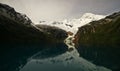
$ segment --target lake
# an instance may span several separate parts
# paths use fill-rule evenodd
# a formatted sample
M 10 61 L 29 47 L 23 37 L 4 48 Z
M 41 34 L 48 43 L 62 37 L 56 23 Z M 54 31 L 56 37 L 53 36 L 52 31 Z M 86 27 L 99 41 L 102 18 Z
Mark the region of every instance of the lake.
M 103 46 L 104 45 L 98 46 L 84 46 L 82 45 L 75 48 L 74 46 L 68 49 L 68 47 L 66 44 L 62 43 L 60 44 L 49 45 L 45 44 L 7 44 L 9 45 L 4 44 L 0 45 L 0 55 L 1 53 L 0 60 L 0 71 L 120 71 L 120 61 L 119 63 L 120 57 L 120 47 L 115 45 Z

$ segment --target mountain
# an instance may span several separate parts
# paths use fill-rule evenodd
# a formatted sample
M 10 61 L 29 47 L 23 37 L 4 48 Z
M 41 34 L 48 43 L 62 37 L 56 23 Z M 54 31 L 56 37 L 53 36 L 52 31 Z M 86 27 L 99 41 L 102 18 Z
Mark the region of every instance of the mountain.
M 54 36 L 54 40 L 55 38 L 56 42 L 62 40 L 62 41 L 66 39 L 64 38 L 67 38 L 68 35 L 67 32 L 60 28 L 54 26 L 42 25 L 38 24 L 40 25 L 34 25 L 37 27 L 43 30 L 44 30 L 45 34 L 46 32 L 47 34 L 49 38 L 49 39 L 53 39 Z M 52 37 L 53 38 L 50 37 L 51 35 Z
M 81 27 L 79 27 L 79 29 L 76 35 L 75 34 L 75 39 L 74 41 L 79 43 L 77 44 L 119 44 L 120 39 L 119 35 L 120 37 L 120 12 L 117 12 L 113 14 L 106 17 L 105 18 L 98 21 L 93 21 L 88 24 L 85 25 Z
M 81 18 L 77 19 L 65 20 L 60 22 L 58 21 L 53 21 L 49 22 L 41 21 L 40 24 L 46 24 L 51 26 L 55 26 L 67 31 L 68 32 L 70 32 L 74 34 L 75 35 L 77 33 L 78 29 L 78 27 L 80 27 L 89 23 L 89 22 L 99 20 L 105 17 L 106 16 L 101 15 L 97 15 L 90 13 L 85 13 Z
M 64 30 L 57 28 L 56 29 L 57 32 L 61 31 L 59 35 L 59 32 L 58 34 L 60 38 L 58 40 L 58 36 L 55 35 L 57 34 L 51 33 L 54 31 L 49 31 L 50 34 L 47 34 L 49 33 L 43 30 L 45 29 L 39 28 L 36 26 L 34 24 L 25 14 L 22 14 L 15 11 L 15 9 L 5 4 L 0 3 L 0 42 L 3 43 L 10 43 L 8 42 L 13 43 L 17 42 L 26 43 L 31 43 L 32 41 L 32 43 L 36 42 L 34 43 L 38 42 L 36 43 L 45 42 L 43 41 L 48 42 L 54 41 L 53 42 L 59 41 L 62 42 L 60 41 L 64 42 L 62 41 L 67 37 L 67 33 Z M 48 30 L 52 29 L 52 27 L 48 28 L 50 29 L 46 29 Z M 45 26 L 48 27 L 50 26 Z

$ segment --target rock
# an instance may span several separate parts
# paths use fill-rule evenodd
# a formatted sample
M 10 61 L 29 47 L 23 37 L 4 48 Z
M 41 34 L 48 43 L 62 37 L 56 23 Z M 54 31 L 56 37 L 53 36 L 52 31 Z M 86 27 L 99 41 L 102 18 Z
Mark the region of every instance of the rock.
M 69 31 L 66 33 L 70 36 L 73 36 L 73 33 Z

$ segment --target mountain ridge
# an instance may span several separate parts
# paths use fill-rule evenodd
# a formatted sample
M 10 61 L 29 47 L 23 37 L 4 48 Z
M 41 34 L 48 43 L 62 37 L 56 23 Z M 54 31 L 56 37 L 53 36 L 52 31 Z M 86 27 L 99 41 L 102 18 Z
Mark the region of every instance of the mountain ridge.
M 119 39 L 120 33 L 120 20 L 119 22 L 120 18 L 120 12 L 115 12 L 117 13 L 114 13 L 108 16 L 103 19 L 97 21 L 93 21 L 88 24 L 84 25 L 86 26 L 79 27 L 79 30 L 75 36 L 75 41 L 76 41 L 80 44 L 119 44 L 120 37 Z
M 42 28 L 37 27 L 25 14 L 22 14 L 15 11 L 14 8 L 11 7 L 5 4 L 0 3 L 0 40 L 1 38 L 0 42 L 3 43 L 45 43 L 43 42 L 48 43 L 52 42 L 56 43 L 59 42 L 63 42 L 63 40 L 67 37 L 67 33 L 63 30 L 62 29 L 56 28 L 56 31 L 60 31 L 61 30 L 61 34 L 58 33 L 61 38 L 61 39 L 56 38 L 59 37 L 55 35 L 57 34 L 53 34 L 52 31 L 50 31 L 48 32 L 52 34 L 50 36 L 47 31 L 46 33 Z M 54 27 L 47 26 L 48 27 L 48 31 L 49 30 Z

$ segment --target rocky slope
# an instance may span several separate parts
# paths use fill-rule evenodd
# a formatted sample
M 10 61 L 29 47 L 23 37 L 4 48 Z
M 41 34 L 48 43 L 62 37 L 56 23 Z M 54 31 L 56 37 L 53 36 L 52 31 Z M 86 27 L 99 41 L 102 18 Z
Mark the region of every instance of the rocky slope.
M 23 43 L 27 42 L 25 43 L 33 42 L 31 43 L 36 42 L 34 43 L 39 42 L 37 43 L 42 42 L 49 42 L 58 40 L 58 43 L 60 40 L 60 42 L 67 37 L 67 33 L 63 30 L 59 29 L 56 29 L 56 31 L 61 31 L 61 32 L 57 34 L 60 35 L 62 34 L 62 36 L 60 36 L 59 40 L 57 35 L 57 37 L 55 37 L 55 32 L 54 34 L 52 30 L 48 32 L 52 35 L 47 34 L 49 33 L 45 31 L 44 30 L 41 26 L 41 28 L 36 27 L 32 22 L 26 15 L 19 13 L 14 10 L 15 9 L 5 4 L 0 3 L 0 42 L 3 43 L 3 42 L 7 43 L 12 42 L 10 43 L 19 42 Z M 49 30 L 52 28 L 47 29 Z
M 113 14 L 109 16 L 108 16 L 105 18 L 98 21 L 95 21 L 91 22 L 88 24 L 84 26 L 80 27 L 76 35 L 75 34 L 75 38 L 74 42 L 78 42 L 80 44 L 119 44 L 120 39 L 119 35 L 120 37 L 120 12 L 118 12 Z

